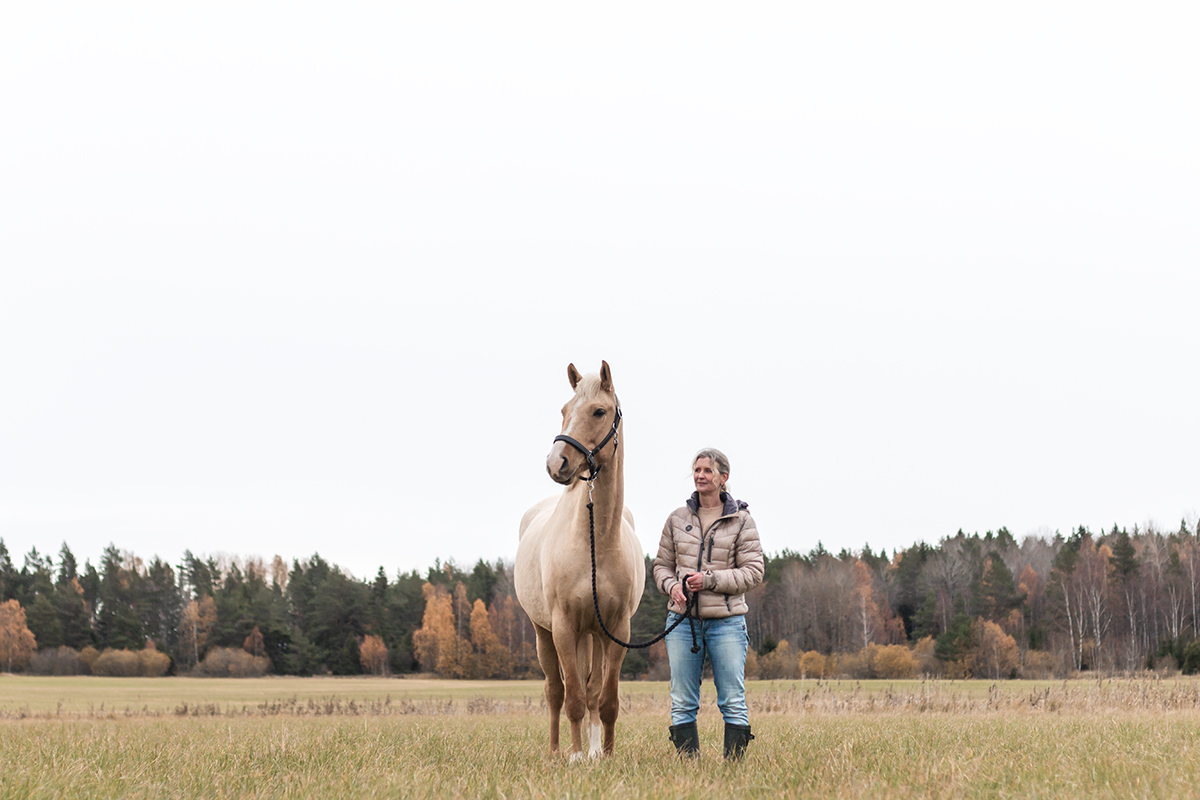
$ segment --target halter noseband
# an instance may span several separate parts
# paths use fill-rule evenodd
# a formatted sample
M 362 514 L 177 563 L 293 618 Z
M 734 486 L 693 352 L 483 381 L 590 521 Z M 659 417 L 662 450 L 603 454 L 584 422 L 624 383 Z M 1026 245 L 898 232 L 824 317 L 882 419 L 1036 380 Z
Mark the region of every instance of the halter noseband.
M 563 441 L 578 450 L 584 455 L 590 470 L 590 474 L 587 479 L 591 483 L 601 471 L 602 465 L 598 465 L 595 460 L 595 456 L 603 449 L 610 440 L 614 440 L 614 450 L 620 443 L 617 439 L 618 427 L 622 418 L 622 413 L 618 404 L 615 413 L 615 419 L 607 435 L 592 451 L 572 437 L 562 434 L 555 437 L 554 442 Z

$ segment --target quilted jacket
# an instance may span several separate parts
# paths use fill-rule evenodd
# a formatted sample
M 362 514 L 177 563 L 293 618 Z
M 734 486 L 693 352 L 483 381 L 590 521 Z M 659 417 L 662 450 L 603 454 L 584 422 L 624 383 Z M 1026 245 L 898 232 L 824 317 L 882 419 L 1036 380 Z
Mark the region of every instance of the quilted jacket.
M 764 574 L 764 559 L 757 530 L 746 503 L 735 500 L 725 492 L 720 495 L 724 505 L 721 516 L 705 531 L 700 531 L 699 494 L 694 492 L 685 505 L 672 513 L 665 522 L 653 571 L 655 583 L 660 592 L 669 596 L 672 588 L 689 573 L 700 572 L 703 576 L 703 585 L 699 595 L 698 616 L 702 618 L 721 618 L 745 614 L 748 609 L 744 594 L 762 581 Z M 682 613 L 686 610 L 670 602 L 669 610 Z

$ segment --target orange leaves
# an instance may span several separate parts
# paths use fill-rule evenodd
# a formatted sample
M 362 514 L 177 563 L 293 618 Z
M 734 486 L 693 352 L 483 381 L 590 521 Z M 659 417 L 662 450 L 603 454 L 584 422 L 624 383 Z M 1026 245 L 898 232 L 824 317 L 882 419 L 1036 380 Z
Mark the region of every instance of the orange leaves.
M 854 603 L 853 611 L 855 631 L 863 648 L 875 643 L 886 643 L 890 644 L 904 642 L 906 637 L 902 621 L 876 587 L 876 576 L 868 565 L 861 559 L 854 563 L 852 570 L 854 585 L 853 595 Z
M 460 581 L 451 595 L 445 586 L 426 583 L 422 589 L 426 603 L 422 626 L 413 635 L 414 650 L 421 667 L 442 677 L 455 677 L 479 679 L 511 677 L 514 669 L 514 649 L 521 649 L 514 636 L 518 607 L 510 596 L 498 598 L 490 610 L 480 598 L 468 605 L 465 586 Z
M 243 649 L 252 656 L 258 657 L 264 655 L 264 639 L 258 626 L 254 626 L 251 632 L 246 638 L 243 643 Z
M 421 628 L 413 634 L 413 643 L 418 661 L 424 669 L 434 672 L 443 677 L 460 677 L 460 642 L 456 630 L 452 599 L 444 586 L 425 583 L 422 588 L 426 604 Z
M 972 623 L 971 634 L 971 648 L 966 655 L 967 665 L 973 677 L 994 679 L 1007 678 L 1019 666 L 1020 658 L 1017 645 L 1013 637 L 1008 634 L 996 623 L 978 618 Z
M 364 637 L 359 649 L 360 660 L 365 670 L 371 674 L 383 676 L 386 672 L 388 651 L 381 637 L 369 634 Z
M 218 619 L 214 600 L 210 595 L 204 595 L 199 602 L 193 600 L 184 608 L 179 627 L 181 649 L 183 653 L 190 657 L 193 665 L 198 665 L 200 658 L 199 654 L 205 647 L 209 633 Z
M 37 648 L 35 636 L 27 627 L 25 612 L 17 600 L 12 599 L 0 605 L 0 666 L 7 672 L 12 672 L 14 668 L 21 668 L 28 662 Z

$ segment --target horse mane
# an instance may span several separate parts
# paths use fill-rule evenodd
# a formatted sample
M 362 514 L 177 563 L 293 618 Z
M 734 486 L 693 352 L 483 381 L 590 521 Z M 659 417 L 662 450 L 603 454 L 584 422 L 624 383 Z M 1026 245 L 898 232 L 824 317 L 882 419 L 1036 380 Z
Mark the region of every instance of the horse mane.
M 580 399 L 585 401 L 595 399 L 603 394 L 601 378 L 594 374 L 589 374 L 582 377 L 579 381 L 576 387 L 576 396 Z

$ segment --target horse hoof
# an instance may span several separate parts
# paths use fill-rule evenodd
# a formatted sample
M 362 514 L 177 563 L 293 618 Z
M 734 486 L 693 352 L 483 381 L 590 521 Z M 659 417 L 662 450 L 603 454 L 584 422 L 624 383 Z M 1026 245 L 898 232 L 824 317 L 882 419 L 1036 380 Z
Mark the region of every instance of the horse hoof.
M 569 763 L 573 764 L 584 759 L 585 753 L 581 751 L 570 754 Z

